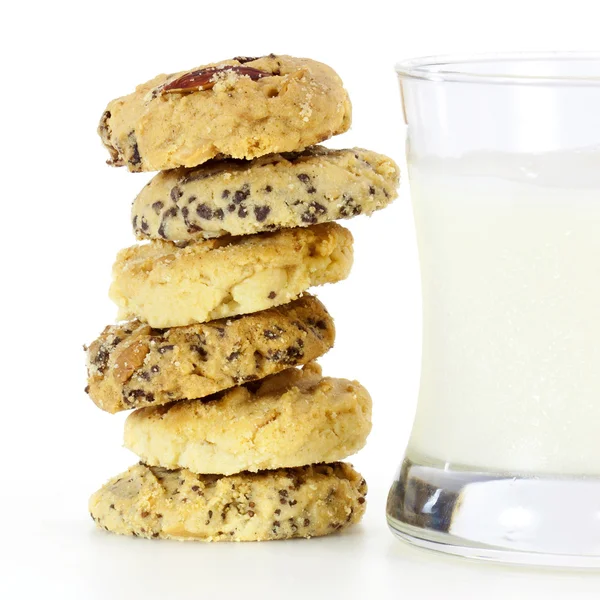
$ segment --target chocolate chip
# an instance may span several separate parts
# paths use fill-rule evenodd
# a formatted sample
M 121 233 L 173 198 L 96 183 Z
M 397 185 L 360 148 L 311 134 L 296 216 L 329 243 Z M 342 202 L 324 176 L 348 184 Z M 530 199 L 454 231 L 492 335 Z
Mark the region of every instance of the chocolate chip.
M 160 534 L 158 532 L 154 532 L 152 535 L 152 538 L 158 538 Z
M 114 510 L 115 509 L 115 505 L 114 504 L 110 504 L 109 508 Z
M 206 361 L 208 357 L 208 353 L 204 347 L 197 345 L 190 345 L 190 350 L 196 352 L 200 357 L 202 361 Z
M 182 190 L 179 187 L 175 186 L 171 189 L 170 195 L 171 199 L 173 202 L 177 202 L 178 200 L 183 194 Z
M 141 513 L 141 517 L 143 518 L 147 518 L 150 514 L 150 512 L 146 511 L 142 511 Z
M 250 508 L 254 508 L 255 507 L 255 503 L 251 501 L 250 503 L 249 501 L 249 506 Z
M 89 394 L 90 388 L 90 386 L 88 385 L 84 388 L 84 392 L 88 394 Z
M 249 517 L 253 517 L 255 515 L 254 511 L 250 510 L 246 512 Z
M 308 208 L 301 216 L 301 220 L 306 223 L 315 224 L 318 220 L 318 216 L 325 215 L 327 211 L 326 207 L 321 204 L 317 202 L 312 202 L 308 207 Z
M 273 527 L 280 527 L 280 522 L 276 520 L 277 521 L 273 521 Z
M 154 373 L 158 373 L 160 370 L 158 366 L 159 365 L 153 365 L 150 370 Z
M 105 348 L 101 347 L 98 351 L 96 355 L 92 358 L 92 362 L 99 372 L 103 373 L 107 366 L 109 358 L 109 352 Z
M 307 518 L 305 518 L 303 524 L 306 528 L 307 527 L 310 525 L 310 520 Z
M 279 495 L 283 497 L 288 497 L 288 491 L 284 489 L 280 490 L 279 491 Z
M 115 336 L 111 344 L 114 347 L 118 345 L 122 340 L 122 338 L 118 336 Z
M 233 201 L 235 204 L 239 204 L 245 200 L 250 196 L 250 189 L 248 184 L 244 184 L 241 188 L 234 193 Z
M 223 189 L 221 196 L 223 199 L 227 199 L 228 198 L 230 194 L 230 190 L 226 189 L 224 191 Z
M 274 512 L 275 515 L 279 515 L 281 514 L 281 510 L 280 509 L 276 509 Z
M 277 295 L 276 292 L 272 291 L 268 294 L 268 298 L 270 299 L 274 299 L 276 296 Z
M 273 189 L 271 185 L 267 185 L 264 189 L 265 192 L 268 193 L 272 192 L 272 188 Z
M 152 204 L 152 208 L 155 212 L 158 215 L 163 207 L 164 207 L 164 205 L 162 201 L 157 201 Z
M 280 504 L 287 504 L 287 502 L 284 498 L 280 498 Z
M 213 217 L 217 219 L 222 221 L 224 217 L 224 213 L 223 209 L 219 208 L 220 209 L 216 209 L 213 213 Z
M 197 213 L 199 217 L 207 220 L 211 220 L 213 217 L 213 212 L 209 206 L 205 204 L 199 204 L 196 209 L 196 213 Z
M 248 214 L 248 212 L 245 206 L 244 205 L 240 205 L 238 212 L 238 216 L 241 218 L 245 218 Z
M 215 327 L 215 328 L 219 335 L 219 337 L 223 338 L 225 335 L 225 328 L 221 327 Z
M 271 210 L 270 207 L 266 206 L 255 206 L 254 208 L 254 212 L 257 222 L 261 222 L 265 221 Z
M 297 176 L 300 181 L 304 183 L 309 183 L 311 180 L 310 176 L 308 174 L 302 173 Z
M 238 359 L 241 353 L 239 351 L 235 351 L 226 357 L 229 362 L 233 361 Z
M 227 206 L 228 213 L 229 212 L 234 212 L 236 207 L 235 208 L 235 204 L 231 203 Z
M 174 345 L 165 345 L 158 348 L 158 352 L 161 354 L 163 354 L 174 349 Z
M 137 228 L 137 215 L 135 215 L 132 220 L 132 226 L 134 230 Z
M 313 194 L 317 191 L 315 187 L 311 186 L 307 188 L 307 193 L 309 194 Z
M 369 189 L 369 193 L 370 195 L 374 195 L 376 191 L 374 186 L 370 186 Z
M 128 141 L 131 145 L 132 149 L 131 158 L 127 161 L 133 165 L 139 165 L 141 162 L 141 158 L 137 142 L 134 131 L 131 131 L 128 136 Z
M 146 381 L 149 381 L 151 377 L 150 378 L 150 374 L 147 371 L 143 371 L 138 374 L 138 376 L 139 378 Z
M 362 505 L 363 504 L 367 501 L 366 500 L 364 497 L 359 497 L 358 499 L 358 503 Z
M 147 221 L 143 216 L 141 219 L 141 227 L 142 231 L 146 232 L 148 230 L 149 226 Z
M 231 60 L 235 60 L 237 61 L 241 64 L 245 64 L 245 63 L 257 60 L 263 57 L 257 57 L 237 56 L 239 57 L 235 57 Z

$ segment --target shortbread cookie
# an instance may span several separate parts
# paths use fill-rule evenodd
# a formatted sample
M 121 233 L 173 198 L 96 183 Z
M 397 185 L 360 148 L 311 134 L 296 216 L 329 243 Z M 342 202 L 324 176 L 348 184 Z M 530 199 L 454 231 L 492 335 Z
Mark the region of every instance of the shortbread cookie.
M 356 381 L 323 377 L 318 364 L 308 363 L 302 370 L 292 368 L 276 375 L 199 400 L 183 401 L 163 406 L 143 408 L 131 413 L 125 423 L 124 444 L 147 464 L 169 468 L 186 468 L 193 472 L 230 475 L 239 472 L 302 466 L 314 463 L 338 461 L 352 455 L 363 447 L 371 428 L 371 399 L 367 391 Z
M 176 169 L 160 172 L 140 193 L 132 206 L 132 224 L 138 239 L 146 238 L 185 241 L 227 235 L 246 235 L 274 229 L 304 226 L 371 213 L 388 205 L 397 195 L 399 172 L 397 165 L 386 156 L 358 148 L 337 150 L 316 146 L 302 152 L 270 155 L 252 161 L 232 160 L 213 161 L 192 169 Z
M 242 314 L 255 312 L 289 302 L 311 286 L 336 282 L 348 276 L 352 262 L 352 237 L 349 231 L 334 223 L 325 223 L 306 228 L 286 229 L 278 232 L 239 237 L 226 237 L 200 241 L 181 248 L 169 242 L 156 241 L 131 247 L 120 252 L 113 268 L 113 282 L 109 295 L 119 305 L 119 319 L 138 318 L 157 328 L 182 326 Z
M 257 474 L 243 473 L 231 476 L 198 475 L 184 469 L 168 470 L 139 463 L 108 482 L 90 498 L 89 510 L 98 527 L 115 533 L 150 538 L 208 541 L 255 541 L 314 537 L 330 534 L 359 522 L 365 512 L 367 487 L 363 478 L 349 464 L 338 463 L 262 472 Z
M 131 321 L 107 327 L 98 339 L 91 344 L 88 350 L 88 394 L 100 408 L 112 413 L 123 410 L 167 403 L 178 400 L 200 398 L 238 384 L 262 378 L 295 365 L 300 365 L 320 356 L 332 347 L 335 334 L 333 320 L 319 300 L 307 294 L 294 302 L 245 316 L 163 330 L 157 330 L 139 321 Z
M 347 94 L 338 75 L 328 66 L 312 60 L 271 54 L 260 58 L 240 57 L 203 66 L 191 71 L 159 76 L 137 87 L 135 92 L 110 102 L 101 119 L 98 131 L 111 156 L 110 164 L 117 166 L 126 165 L 130 171 L 152 171 L 182 166 L 193 167 L 215 157 L 228 157 L 250 159 L 270 153 L 300 150 L 348 130 L 351 120 L 351 105 Z

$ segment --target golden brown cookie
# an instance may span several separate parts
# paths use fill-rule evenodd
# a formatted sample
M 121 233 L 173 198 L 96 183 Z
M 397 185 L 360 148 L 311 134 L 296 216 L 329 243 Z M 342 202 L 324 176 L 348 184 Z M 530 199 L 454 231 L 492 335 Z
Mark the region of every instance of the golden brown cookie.
M 144 463 L 167 468 L 186 468 L 193 472 L 230 475 L 242 471 L 250 472 L 341 460 L 353 454 L 362 448 L 371 429 L 371 399 L 366 389 L 355 381 L 322 377 L 320 366 L 309 362 L 303 369 L 292 368 L 264 379 L 199 400 L 184 401 L 162 406 L 142 408 L 130 414 L 125 424 L 124 442 L 126 447 L 138 455 Z
M 94 402 L 101 408 L 112 413 L 133 408 L 163 404 L 177 400 L 200 398 L 242 383 L 262 378 L 295 365 L 301 365 L 324 354 L 333 346 L 335 333 L 333 320 L 319 299 L 307 294 L 296 301 L 249 315 L 170 329 L 155 329 L 139 321 L 131 321 L 107 327 L 88 349 L 88 386 L 86 390 Z
M 138 239 L 162 239 L 174 241 L 186 241 L 227 235 L 244 235 L 288 227 L 298 227 L 371 213 L 388 205 L 397 195 L 399 172 L 397 165 L 386 156 L 358 148 L 337 150 L 316 146 L 299 153 L 273 154 L 252 161 L 234 160 L 211 161 L 192 169 L 174 169 L 159 173 L 143 189 L 132 204 L 132 224 Z
M 303 228 L 287 229 L 276 232 L 237 237 L 226 237 L 196 242 L 181 248 L 169 242 L 155 241 L 130 247 L 120 252 L 113 268 L 113 282 L 109 295 L 119 307 L 119 319 L 138 318 L 157 328 L 183 326 L 262 310 L 292 301 L 311 286 L 336 282 L 348 276 L 352 262 L 352 237 L 349 231 L 333 222 Z
M 191 71 L 159 76 L 137 87 L 134 92 L 109 103 L 101 119 L 98 131 L 111 156 L 110 164 L 117 166 L 126 165 L 130 171 L 152 171 L 182 166 L 193 167 L 217 156 L 250 159 L 270 153 L 300 150 L 348 130 L 351 120 L 351 105 L 347 94 L 338 75 L 328 66 L 310 59 L 271 55 L 258 58 L 240 57 L 203 66 Z
M 147 466 L 140 463 L 108 482 L 90 498 L 89 510 L 98 527 L 114 533 L 149 538 L 208 541 L 255 541 L 314 537 L 330 534 L 359 522 L 366 508 L 365 499 L 367 488 L 364 479 L 348 463 L 327 464 L 257 473 L 242 473 L 231 476 L 198 475 L 184 469 L 172 470 Z

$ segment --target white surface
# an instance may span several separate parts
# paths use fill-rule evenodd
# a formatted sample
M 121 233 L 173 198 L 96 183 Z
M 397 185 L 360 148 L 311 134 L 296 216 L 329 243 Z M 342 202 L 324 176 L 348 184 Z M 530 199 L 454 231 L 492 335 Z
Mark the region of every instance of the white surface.
M 328 2 L 121 2 L 15 2 L 3 4 L 2 25 L 2 201 L 3 297 L 1 481 L 2 549 L 0 592 L 1 598 L 183 598 L 188 597 L 295 598 L 597 598 L 600 580 L 588 574 L 560 574 L 483 567 L 413 551 L 390 536 L 383 520 L 385 493 L 405 445 L 414 411 L 420 362 L 420 314 L 419 281 L 412 216 L 406 192 L 392 208 L 370 219 L 357 219 L 349 225 L 356 236 L 356 265 L 348 281 L 318 291 L 336 319 L 339 333 L 335 349 L 321 361 L 327 374 L 358 378 L 371 392 L 375 401 L 374 428 L 368 446 L 353 461 L 372 485 L 365 523 L 347 535 L 320 540 L 254 545 L 182 545 L 112 537 L 94 530 L 87 514 L 87 496 L 109 477 L 134 463 L 134 457 L 120 447 L 123 417 L 100 412 L 85 395 L 82 343 L 91 341 L 116 313 L 106 296 L 115 251 L 133 242 L 129 224 L 129 203 L 149 177 L 109 168 L 94 129 L 107 101 L 160 72 L 170 72 L 230 56 L 277 52 L 311 56 L 332 64 L 342 76 L 355 104 L 353 131 L 330 142 L 332 146 L 362 145 L 401 159 L 403 148 L 398 90 L 392 68 L 397 59 L 426 54 L 517 49 L 595 49 L 598 43 L 597 2 L 572 0 L 559 8 L 547 1 L 507 0 L 500 1 Z
M 534 165 L 528 155 L 488 152 L 473 153 L 457 159 L 412 159 L 410 169 L 412 194 L 423 275 L 423 303 L 426 327 L 423 336 L 424 357 L 418 407 L 409 446 L 411 452 L 451 463 L 496 471 L 600 475 L 600 456 L 596 444 L 600 410 L 600 319 L 596 319 L 600 298 L 600 280 L 597 276 L 600 251 L 600 152 L 591 149 L 567 153 L 554 152 L 537 155 Z

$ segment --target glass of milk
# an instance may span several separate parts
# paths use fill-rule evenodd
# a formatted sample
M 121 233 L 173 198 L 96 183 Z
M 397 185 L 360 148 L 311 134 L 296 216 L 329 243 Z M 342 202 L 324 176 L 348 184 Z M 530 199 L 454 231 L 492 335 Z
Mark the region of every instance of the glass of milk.
M 403 62 L 397 66 L 407 131 L 407 165 L 420 257 L 423 311 L 422 373 L 416 416 L 405 456 L 389 495 L 387 508 L 388 524 L 398 536 L 424 547 L 460 555 L 508 562 L 600 567 L 600 54 L 528 53 L 472 57 L 433 57 Z

